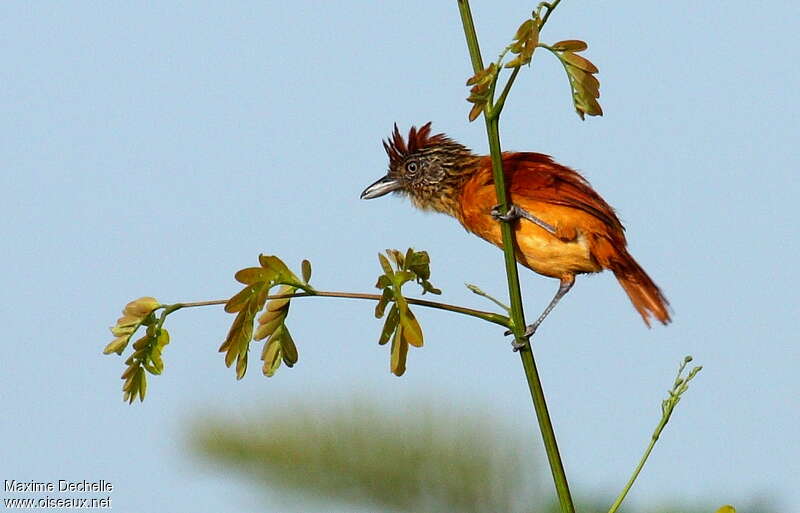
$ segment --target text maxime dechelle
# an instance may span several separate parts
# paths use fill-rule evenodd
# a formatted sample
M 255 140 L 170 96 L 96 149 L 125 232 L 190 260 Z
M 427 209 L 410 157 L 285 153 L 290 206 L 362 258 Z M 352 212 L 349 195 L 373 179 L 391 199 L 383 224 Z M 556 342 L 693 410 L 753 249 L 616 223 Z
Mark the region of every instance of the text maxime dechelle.
M 4 492 L 26 493 L 43 492 L 81 492 L 85 493 L 90 492 L 113 492 L 113 484 L 105 480 L 93 481 L 73 481 L 63 480 L 42 482 L 32 481 L 19 481 L 11 479 L 4 481 Z

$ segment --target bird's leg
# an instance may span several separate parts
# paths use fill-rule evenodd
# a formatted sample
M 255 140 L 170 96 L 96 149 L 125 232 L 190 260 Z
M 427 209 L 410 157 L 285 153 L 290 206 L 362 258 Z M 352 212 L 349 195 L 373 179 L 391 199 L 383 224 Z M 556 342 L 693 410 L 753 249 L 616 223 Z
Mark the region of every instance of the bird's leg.
M 505 214 L 501 214 L 499 210 L 499 204 L 492 208 L 490 215 L 498 221 L 508 222 L 512 222 L 517 219 L 523 218 L 530 221 L 544 229 L 553 235 L 556 235 L 556 228 L 544 221 L 536 217 L 525 210 L 512 203 Z
M 574 283 L 575 279 L 574 275 L 570 275 L 561 278 L 560 285 L 554 297 L 542 313 L 535 322 L 527 326 L 523 336 L 524 342 L 521 342 L 515 339 L 512 343 L 512 348 L 517 351 L 525 346 L 529 338 L 535 333 L 539 326 L 547 316 L 554 308 L 563 296 L 570 290 Z

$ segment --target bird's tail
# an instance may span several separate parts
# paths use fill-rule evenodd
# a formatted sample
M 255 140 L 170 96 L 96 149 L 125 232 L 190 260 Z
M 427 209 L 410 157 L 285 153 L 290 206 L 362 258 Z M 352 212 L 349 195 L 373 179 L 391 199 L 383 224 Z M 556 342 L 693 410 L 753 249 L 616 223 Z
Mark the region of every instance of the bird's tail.
M 620 248 L 614 248 L 610 240 L 603 240 L 606 251 L 600 251 L 606 258 L 600 258 L 602 264 L 614 272 L 615 276 L 646 324 L 650 327 L 650 316 L 654 317 L 663 324 L 667 324 L 672 321 L 669 312 L 669 303 L 660 289 L 647 274 L 644 270 L 627 251 L 624 247 Z
M 611 269 L 646 324 L 650 327 L 650 319 L 651 315 L 663 324 L 668 324 L 671 320 L 668 309 L 670 305 L 660 289 L 627 251 L 623 249 L 619 259 Z

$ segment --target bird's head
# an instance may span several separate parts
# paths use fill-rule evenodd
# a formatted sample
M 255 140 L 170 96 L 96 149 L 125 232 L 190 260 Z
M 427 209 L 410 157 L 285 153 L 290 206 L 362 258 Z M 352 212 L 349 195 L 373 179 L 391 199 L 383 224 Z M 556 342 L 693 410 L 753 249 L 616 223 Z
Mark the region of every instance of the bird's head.
M 444 134 L 430 135 L 431 123 L 429 122 L 418 129 L 412 127 L 405 142 L 396 125 L 390 138 L 383 142 L 384 147 L 389 158 L 389 168 L 387 174 L 365 189 L 361 195 L 361 199 L 373 199 L 392 192 L 397 192 L 407 195 L 418 208 L 437 211 L 455 215 L 457 204 L 457 194 L 463 181 L 466 172 L 474 162 L 476 158 L 468 148 L 450 139 Z

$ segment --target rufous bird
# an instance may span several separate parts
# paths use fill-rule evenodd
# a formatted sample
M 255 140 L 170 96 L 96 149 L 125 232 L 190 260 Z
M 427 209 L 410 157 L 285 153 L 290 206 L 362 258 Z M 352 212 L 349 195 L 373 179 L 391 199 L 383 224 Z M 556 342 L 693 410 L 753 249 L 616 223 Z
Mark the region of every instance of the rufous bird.
M 525 336 L 529 337 L 573 285 L 576 275 L 611 270 L 649 328 L 651 316 L 665 325 L 671 321 L 668 302 L 661 290 L 628 252 L 623 226 L 615 212 L 578 172 L 557 163 L 548 155 L 528 152 L 505 152 L 502 156 L 504 173 L 511 204 L 506 214 L 498 211 L 490 156 L 474 155 L 471 150 L 443 134 L 431 135 L 431 122 L 418 129 L 411 127 L 406 142 L 395 125 L 393 134 L 383 144 L 389 159 L 389 172 L 363 191 L 361 199 L 373 199 L 394 191 L 406 195 L 417 208 L 448 214 L 458 220 L 466 230 L 499 247 L 503 247 L 500 222 L 512 222 L 517 246 L 516 261 L 539 274 L 561 280 L 558 291 L 537 320 L 526 329 Z

